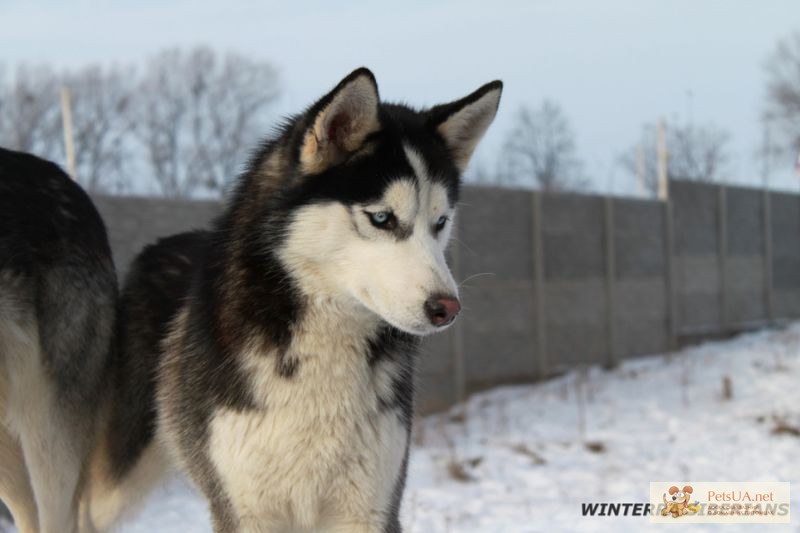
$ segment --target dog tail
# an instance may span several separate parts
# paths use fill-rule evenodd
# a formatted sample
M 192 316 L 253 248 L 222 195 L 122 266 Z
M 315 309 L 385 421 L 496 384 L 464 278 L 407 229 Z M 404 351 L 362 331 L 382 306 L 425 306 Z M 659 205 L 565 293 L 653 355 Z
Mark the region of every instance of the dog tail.
M 161 446 L 155 440 L 142 451 L 136 463 L 122 475 L 115 473 L 112 464 L 107 432 L 110 409 L 107 409 L 101 418 L 98 429 L 97 444 L 90 458 L 79 506 L 80 531 L 95 532 L 103 532 L 113 530 L 118 523 L 135 512 L 147 495 L 167 477 L 173 470 Z

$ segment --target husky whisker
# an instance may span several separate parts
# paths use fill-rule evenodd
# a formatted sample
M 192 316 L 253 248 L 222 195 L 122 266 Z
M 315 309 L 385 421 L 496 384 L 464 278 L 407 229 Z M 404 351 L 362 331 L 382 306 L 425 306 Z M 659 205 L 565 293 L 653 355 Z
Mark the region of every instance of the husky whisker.
M 460 288 L 464 286 L 464 284 L 471 280 L 478 278 L 482 276 L 496 276 L 496 273 L 487 272 L 485 273 L 477 273 L 469 276 L 460 282 L 458 284 L 459 289 Z

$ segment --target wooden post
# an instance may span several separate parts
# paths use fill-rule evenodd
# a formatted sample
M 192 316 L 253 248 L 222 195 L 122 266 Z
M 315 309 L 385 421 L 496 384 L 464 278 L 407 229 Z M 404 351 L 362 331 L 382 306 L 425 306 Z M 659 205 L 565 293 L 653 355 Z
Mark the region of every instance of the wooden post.
M 76 173 L 76 162 L 74 149 L 73 136 L 72 115 L 71 94 L 68 87 L 62 86 L 60 93 L 61 99 L 62 120 L 63 132 L 63 138 L 65 151 L 67 171 L 70 176 L 73 180 L 77 180 Z

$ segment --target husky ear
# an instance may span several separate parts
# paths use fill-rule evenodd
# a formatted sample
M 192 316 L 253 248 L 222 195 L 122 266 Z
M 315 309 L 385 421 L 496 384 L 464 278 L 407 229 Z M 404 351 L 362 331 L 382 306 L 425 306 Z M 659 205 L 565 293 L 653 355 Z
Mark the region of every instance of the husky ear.
M 319 173 L 342 161 L 345 156 L 361 147 L 366 137 L 379 129 L 378 109 L 379 99 L 377 84 L 371 71 L 365 68 L 359 68 L 345 78 L 329 93 L 315 104 L 309 112 L 312 116 L 310 124 L 302 138 L 299 155 L 300 164 L 304 173 Z
M 436 106 L 429 111 L 431 124 L 442 137 L 451 151 L 456 165 L 460 171 L 464 171 L 478 143 L 494 119 L 498 108 L 503 86 L 502 81 L 496 80 L 485 85 L 469 95 L 452 103 Z

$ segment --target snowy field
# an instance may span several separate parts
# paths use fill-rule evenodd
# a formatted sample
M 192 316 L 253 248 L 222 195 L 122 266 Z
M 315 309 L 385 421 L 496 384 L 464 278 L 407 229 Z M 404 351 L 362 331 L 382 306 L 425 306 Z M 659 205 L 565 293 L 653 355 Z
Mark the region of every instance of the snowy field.
M 476 396 L 447 413 L 424 418 L 418 422 L 403 510 L 406 531 L 418 533 L 454 532 L 637 531 L 656 529 L 645 517 L 581 517 L 581 502 L 646 502 L 650 481 L 791 481 L 797 495 L 800 480 L 800 323 L 786 330 L 751 334 L 726 342 L 710 343 L 674 354 L 631 361 L 612 371 L 593 368 L 578 370 L 542 384 L 501 388 Z M 176 480 L 149 500 L 143 511 L 119 529 L 124 533 L 181 533 L 210 531 L 205 505 L 183 481 Z M 792 526 L 689 526 L 690 531 L 799 531 L 800 497 L 795 496 L 792 506 Z

